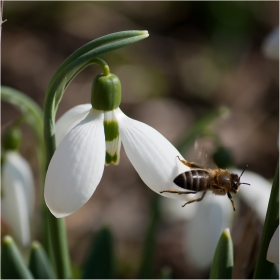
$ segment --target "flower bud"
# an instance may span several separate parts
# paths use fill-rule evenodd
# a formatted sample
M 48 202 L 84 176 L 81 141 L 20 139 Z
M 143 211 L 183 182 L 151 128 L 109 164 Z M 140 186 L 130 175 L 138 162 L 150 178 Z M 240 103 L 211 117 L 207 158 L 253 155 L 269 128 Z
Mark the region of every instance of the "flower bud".
M 21 142 L 22 136 L 20 129 L 17 127 L 12 127 L 3 135 L 2 144 L 3 148 L 6 150 L 17 150 L 19 147 Z
M 107 75 L 99 74 L 95 79 L 93 83 L 92 89 L 91 100 L 92 107 L 97 110 L 110 111 L 115 109 L 119 107 L 121 100 L 121 84 L 119 79 L 116 75 L 112 74 Z

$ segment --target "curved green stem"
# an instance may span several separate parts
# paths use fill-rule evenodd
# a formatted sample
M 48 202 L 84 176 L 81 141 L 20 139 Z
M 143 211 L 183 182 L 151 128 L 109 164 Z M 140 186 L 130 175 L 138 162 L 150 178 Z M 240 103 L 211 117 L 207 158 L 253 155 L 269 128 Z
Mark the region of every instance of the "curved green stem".
M 92 63 L 94 63 L 100 66 L 101 68 L 102 66 L 103 71 L 103 75 L 106 76 L 108 76 L 110 73 L 110 69 L 107 63 L 103 59 L 99 58 L 96 58 L 92 60 Z
M 102 66 L 105 75 L 109 74 L 109 68 L 103 63 L 101 59 L 97 59 L 98 55 L 104 54 L 140 40 L 148 37 L 147 31 L 122 31 L 124 32 L 113 33 L 94 40 L 80 48 L 67 58 L 58 69 L 52 78 L 47 89 L 45 97 L 44 114 L 44 131 L 46 154 L 46 165 L 47 167 L 56 149 L 55 136 L 55 115 L 60 101 L 66 89 L 73 79 L 86 67 L 94 63 Z M 48 210 L 48 217 L 50 232 L 50 237 L 52 246 L 55 265 L 58 278 L 71 278 L 70 265 L 70 261 L 67 244 L 66 230 L 63 218 L 57 219 Z
M 137 41 L 145 38 L 149 36 L 147 31 L 135 31 L 131 30 L 133 31 L 123 31 L 110 34 L 103 36 L 92 41 L 84 45 L 77 50 L 73 53 L 62 63 L 53 76 L 49 84 L 47 91 L 49 91 L 50 88 L 52 84 L 61 71 L 65 69 L 65 67 L 78 58 L 83 55 L 93 50 L 94 49 L 122 40 L 127 39 L 132 41 L 130 42 L 124 42 L 123 46 Z M 134 41 L 130 39 L 138 39 Z

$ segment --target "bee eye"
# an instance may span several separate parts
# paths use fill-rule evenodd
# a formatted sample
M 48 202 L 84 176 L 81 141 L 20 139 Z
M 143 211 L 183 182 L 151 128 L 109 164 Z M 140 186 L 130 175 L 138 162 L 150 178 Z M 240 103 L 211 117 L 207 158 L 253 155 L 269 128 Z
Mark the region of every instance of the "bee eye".
M 233 181 L 233 189 L 236 190 L 238 189 L 238 182 L 237 181 Z

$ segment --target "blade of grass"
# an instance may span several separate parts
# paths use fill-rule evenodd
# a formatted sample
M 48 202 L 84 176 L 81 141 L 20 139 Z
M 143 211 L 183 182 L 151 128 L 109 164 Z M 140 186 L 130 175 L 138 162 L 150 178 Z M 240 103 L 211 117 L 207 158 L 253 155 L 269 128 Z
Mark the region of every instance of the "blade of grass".
M 160 196 L 156 195 L 153 198 L 150 224 L 148 229 L 147 234 L 145 239 L 144 248 L 142 259 L 139 271 L 139 278 L 142 279 L 149 279 L 154 278 L 154 260 L 155 256 L 156 240 L 156 235 L 160 216 L 159 205 Z
M 113 243 L 113 237 L 111 232 L 108 227 L 104 227 L 97 233 L 94 239 L 92 246 L 91 251 L 85 263 L 83 279 L 110 279 L 115 278 L 114 256 Z
M 1 267 L 1 278 L 4 279 L 33 279 L 33 276 L 25 264 L 21 255 L 13 239 L 9 236 L 5 236 L 2 241 Z
M 278 163 L 275 174 L 271 192 L 267 211 L 263 230 L 257 260 L 255 269 L 254 274 L 254 279 L 267 279 L 268 275 L 272 275 L 272 272 L 274 268 L 274 264 L 266 260 L 267 251 L 271 239 L 275 231 L 279 225 L 279 161 Z
M 210 273 L 210 279 L 230 279 L 232 278 L 233 260 L 233 246 L 231 237 L 229 229 L 227 228 L 222 233 L 217 246 L 216 249 Z
M 33 241 L 31 248 L 30 256 L 29 261 L 29 268 L 32 273 L 36 279 L 55 279 L 56 277 L 52 266 L 46 254 L 46 253 L 41 245 L 38 241 Z

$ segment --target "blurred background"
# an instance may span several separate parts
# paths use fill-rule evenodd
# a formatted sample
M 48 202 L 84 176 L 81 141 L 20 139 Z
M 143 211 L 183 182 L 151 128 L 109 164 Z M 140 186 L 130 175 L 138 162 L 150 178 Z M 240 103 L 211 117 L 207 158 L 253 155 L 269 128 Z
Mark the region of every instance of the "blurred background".
M 231 155 L 234 166 L 242 170 L 248 164 L 248 170 L 255 172 L 269 180 L 273 178 L 278 159 L 279 105 L 279 61 L 267 58 L 263 53 L 262 46 L 266 37 L 279 23 L 279 3 L 266 1 L 258 2 L 117 2 L 26 2 L 6 1 L 3 19 L 7 19 L 2 28 L 2 84 L 19 90 L 31 97 L 43 108 L 45 91 L 52 76 L 61 63 L 76 49 L 95 38 L 111 33 L 124 30 L 148 30 L 150 35 L 147 39 L 103 56 L 113 73 L 121 79 L 123 91 L 121 109 L 130 117 L 146 123 L 159 131 L 176 146 L 184 147 L 185 139 L 196 124 L 198 120 L 222 109 L 227 111 L 210 122 L 212 134 L 209 155 L 222 146 Z M 120 165 L 106 167 L 101 183 L 88 203 L 78 211 L 66 219 L 71 258 L 79 276 L 79 268 L 88 254 L 87 250 L 94 234 L 104 225 L 109 226 L 113 233 L 119 278 L 136 278 L 143 254 L 143 245 L 151 220 L 152 206 L 155 195 L 141 180 L 122 150 Z M 201 268 L 193 262 L 184 245 L 185 231 L 188 222 L 181 218 L 169 220 L 168 212 L 160 211 L 156 234 L 154 262 L 154 278 L 158 277 L 162 268 L 169 267 L 173 278 L 208 278 L 209 267 Z M 90 102 L 90 92 L 93 79 L 101 70 L 92 65 L 76 77 L 68 88 L 59 106 L 57 118 L 73 106 Z M 27 127 L 23 127 L 24 139 L 21 151 L 33 167 L 36 180 L 37 208 L 40 208 L 42 187 L 39 182 L 33 135 Z M 13 107 L 2 102 L 1 127 L 3 133 L 19 115 Z M 249 210 L 244 204 L 232 230 L 234 246 L 238 247 L 238 233 L 249 224 L 241 221 Z M 188 161 L 198 161 L 194 149 L 196 140 L 206 136 L 198 130 L 193 141 L 181 151 Z M 254 225 L 255 242 L 253 246 L 257 248 L 262 226 L 257 220 Z M 40 211 L 35 222 L 35 237 L 40 240 Z M 252 276 L 252 267 L 248 266 L 243 275 L 236 274 L 236 278 L 246 278 Z M 253 249 L 250 259 L 253 267 L 256 253 Z M 180 209 L 182 217 L 189 209 L 185 207 Z M 256 219 L 249 216 L 249 221 Z

